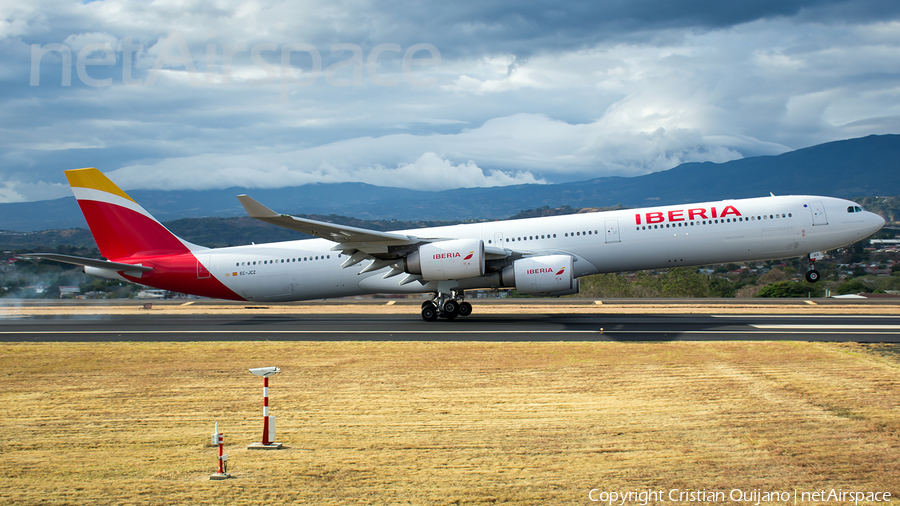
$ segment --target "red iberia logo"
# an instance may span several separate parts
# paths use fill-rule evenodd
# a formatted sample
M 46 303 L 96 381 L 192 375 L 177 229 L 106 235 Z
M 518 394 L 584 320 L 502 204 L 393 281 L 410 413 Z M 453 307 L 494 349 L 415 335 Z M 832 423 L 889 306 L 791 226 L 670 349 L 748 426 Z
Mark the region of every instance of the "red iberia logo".
M 468 260 L 472 258 L 474 254 L 474 250 L 473 249 L 464 259 L 464 260 Z
M 549 268 L 538 268 L 534 269 L 530 269 L 526 270 L 526 274 L 533 275 L 531 274 L 536 274 L 553 273 L 553 269 Z M 564 267 L 553 275 L 560 275 L 565 272 L 565 267 Z

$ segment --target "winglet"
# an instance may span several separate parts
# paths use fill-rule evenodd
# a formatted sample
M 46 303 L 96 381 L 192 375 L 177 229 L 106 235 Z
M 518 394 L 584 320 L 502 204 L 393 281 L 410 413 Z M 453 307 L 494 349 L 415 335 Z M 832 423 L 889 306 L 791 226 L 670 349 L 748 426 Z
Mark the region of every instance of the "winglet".
M 270 218 L 282 216 L 245 194 L 236 196 L 250 217 L 259 219 L 260 218 Z

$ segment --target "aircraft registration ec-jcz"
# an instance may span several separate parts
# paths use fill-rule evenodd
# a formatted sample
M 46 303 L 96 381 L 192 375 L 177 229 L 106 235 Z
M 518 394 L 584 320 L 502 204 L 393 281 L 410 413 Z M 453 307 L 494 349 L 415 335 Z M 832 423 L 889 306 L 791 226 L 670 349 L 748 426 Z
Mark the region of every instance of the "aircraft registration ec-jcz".
M 851 201 L 823 196 L 778 196 L 479 223 L 430 228 L 382 232 L 295 217 L 274 212 L 246 195 L 237 196 L 250 217 L 317 237 L 313 239 L 209 249 L 178 238 L 96 168 L 66 170 L 66 176 L 103 257 L 108 261 L 48 253 L 24 255 L 84 266 L 84 273 L 125 280 L 161 289 L 230 300 L 284 302 L 380 293 L 389 294 L 432 293 L 432 298 L 422 304 L 422 318 L 429 321 L 470 315 L 473 306 L 465 300 L 465 289 L 514 288 L 521 293 L 553 296 L 579 293 L 579 277 L 601 273 L 799 257 L 809 258 L 806 280 L 814 282 L 820 278 L 814 263 L 827 250 L 842 247 L 870 236 L 884 225 L 884 219 Z

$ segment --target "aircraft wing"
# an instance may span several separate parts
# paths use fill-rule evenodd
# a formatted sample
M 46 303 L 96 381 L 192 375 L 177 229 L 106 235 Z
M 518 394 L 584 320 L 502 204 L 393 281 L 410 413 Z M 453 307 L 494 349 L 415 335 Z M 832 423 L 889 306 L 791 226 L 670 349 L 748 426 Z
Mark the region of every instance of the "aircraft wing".
M 87 266 L 116 271 L 140 271 L 144 272 L 153 270 L 153 268 L 148 266 L 128 264 L 88 258 L 66 255 L 50 253 L 31 253 L 18 255 L 20 257 L 43 259 L 83 266 Z
M 341 265 L 346 268 L 365 260 L 374 260 L 362 272 L 376 270 L 390 265 L 414 250 L 416 246 L 425 243 L 454 238 L 421 238 L 410 235 L 388 232 L 383 232 L 301 218 L 275 212 L 247 195 L 239 195 L 238 198 L 250 217 L 285 228 L 301 232 L 338 243 L 331 250 L 342 252 L 350 257 Z M 501 259 L 509 256 L 510 252 L 501 248 L 486 247 L 485 252 L 488 259 Z
M 338 243 L 333 249 L 351 255 L 359 251 L 375 257 L 379 257 L 399 248 L 408 247 L 423 242 L 417 237 L 404 234 L 377 231 L 301 218 L 275 212 L 247 195 L 239 195 L 238 198 L 250 217 L 285 228 L 301 232 Z
M 382 243 L 392 245 L 408 245 L 419 242 L 417 238 L 403 234 L 376 231 L 354 227 L 301 218 L 275 212 L 247 195 L 239 195 L 238 198 L 250 217 L 282 227 L 305 233 L 317 237 L 340 243 L 353 242 L 367 242 Z

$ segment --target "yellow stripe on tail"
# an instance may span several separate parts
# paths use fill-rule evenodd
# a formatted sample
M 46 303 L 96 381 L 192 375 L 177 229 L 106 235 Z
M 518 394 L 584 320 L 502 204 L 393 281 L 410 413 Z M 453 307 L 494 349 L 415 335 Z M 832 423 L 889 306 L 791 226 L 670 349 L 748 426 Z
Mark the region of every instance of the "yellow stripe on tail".
M 136 203 L 135 201 L 96 168 L 84 168 L 80 169 L 73 169 L 64 171 L 69 182 L 70 186 L 86 188 L 98 190 L 113 194 L 124 198 Z

